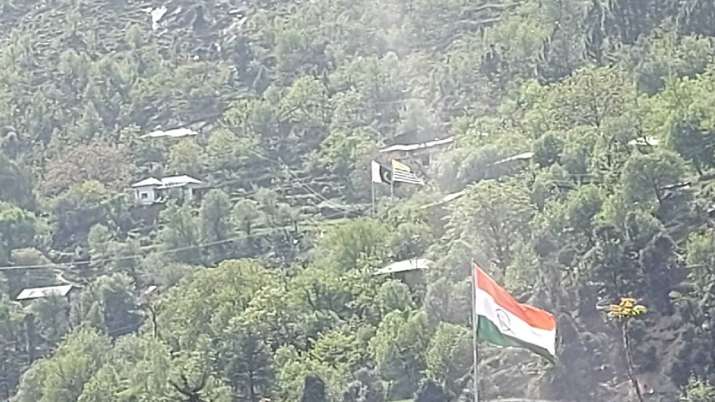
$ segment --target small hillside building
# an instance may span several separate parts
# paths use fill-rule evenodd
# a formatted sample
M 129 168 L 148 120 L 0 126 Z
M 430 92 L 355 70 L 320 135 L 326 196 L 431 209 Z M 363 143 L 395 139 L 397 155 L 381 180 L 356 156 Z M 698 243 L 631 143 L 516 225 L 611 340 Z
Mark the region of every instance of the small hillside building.
M 135 201 L 141 205 L 151 205 L 158 201 L 157 200 L 159 195 L 157 190 L 162 186 L 162 182 L 155 178 L 151 177 L 135 183 L 131 186 L 134 190 Z
M 421 287 L 421 284 L 424 284 L 424 272 L 430 269 L 434 264 L 434 262 L 428 259 L 422 258 L 414 258 L 406 260 L 394 262 L 378 270 L 374 271 L 373 275 L 378 276 L 387 276 L 401 281 L 408 285 L 411 289 L 415 290 Z
M 422 258 L 415 258 L 402 261 L 394 262 L 386 266 L 375 271 L 374 275 L 387 275 L 418 271 L 425 270 L 429 269 L 434 263 L 434 262 L 428 259 Z
M 172 198 L 181 199 L 185 201 L 190 201 L 194 198 L 197 188 L 201 187 L 203 183 L 199 180 L 186 175 L 172 176 L 159 179 L 151 177 L 132 184 L 133 193 L 137 204 L 146 206 L 164 202 L 168 199 Z
M 397 144 L 389 146 L 379 150 L 379 152 L 385 160 L 395 159 L 418 162 L 423 167 L 428 167 L 431 163 L 435 155 L 441 153 L 455 142 L 454 136 L 442 139 L 438 139 L 431 141 L 419 143 L 405 144 Z
M 151 132 L 147 134 L 141 136 L 140 138 L 144 139 L 149 138 L 169 138 L 173 139 L 186 137 L 191 136 L 195 136 L 199 134 L 195 131 L 188 128 L 175 128 L 177 129 L 166 130 L 168 131 L 159 130 Z
M 74 293 L 78 288 L 72 285 L 61 285 L 59 286 L 54 286 L 35 288 L 31 288 L 23 289 L 16 298 L 17 301 L 25 303 L 34 300 L 52 297 L 61 297 L 66 298 L 69 303 Z

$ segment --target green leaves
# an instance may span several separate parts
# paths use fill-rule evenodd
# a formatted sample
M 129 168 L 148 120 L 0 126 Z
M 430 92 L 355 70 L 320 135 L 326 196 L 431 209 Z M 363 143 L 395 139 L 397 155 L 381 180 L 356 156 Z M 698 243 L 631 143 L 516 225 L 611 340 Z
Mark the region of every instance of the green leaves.
M 250 323 L 243 323 L 235 320 L 224 335 L 226 339 L 221 351 L 221 359 L 225 361 L 224 374 L 240 400 L 251 402 L 259 402 L 263 395 L 267 395 L 273 387 L 274 376 L 271 351 L 264 339 L 263 334 L 255 329 Z
M 357 269 L 363 270 L 374 263 L 379 262 L 386 256 L 387 248 L 385 241 L 388 235 L 386 226 L 374 220 L 365 218 L 356 220 L 331 228 L 320 241 L 316 248 L 316 253 L 319 257 L 317 264 L 326 266 L 339 271 L 345 272 Z
M 427 370 L 430 376 L 440 382 L 451 395 L 459 395 L 466 383 L 464 377 L 468 375 L 473 363 L 471 336 L 466 328 L 451 324 L 443 323 L 438 328 L 430 343 L 426 356 Z
M 208 192 L 203 199 L 199 213 L 199 218 L 201 229 L 201 239 L 203 244 L 213 244 L 208 248 L 211 255 L 210 261 L 216 261 L 221 260 L 230 245 L 226 243 L 218 244 L 232 237 L 233 232 L 230 220 L 231 216 L 231 202 L 227 194 L 220 190 L 215 189 Z
M 679 402 L 706 402 L 715 398 L 715 387 L 712 386 L 709 381 L 698 378 L 694 376 L 691 376 L 686 387 L 685 388 L 682 395 L 679 400 Z
M 159 235 L 164 248 L 170 250 L 180 249 L 180 251 L 172 254 L 177 261 L 192 264 L 198 264 L 201 260 L 201 255 L 196 247 L 199 243 L 200 239 L 200 235 L 195 223 L 190 207 L 186 205 L 179 207 L 175 205 L 170 205 L 167 209 L 161 212 L 161 218 L 166 221 L 166 225 Z
M 122 339 L 113 347 L 108 361 L 112 362 L 103 366 L 85 386 L 79 401 L 84 402 L 90 402 L 115 401 L 119 402 L 140 401 L 169 401 L 172 390 L 166 380 L 169 375 L 172 364 L 170 352 L 167 346 L 158 340 L 145 337 L 130 336 Z
M 78 400 L 82 394 L 84 385 L 106 361 L 110 346 L 109 339 L 90 329 L 80 328 L 71 334 L 50 359 L 38 361 L 23 379 L 18 391 L 17 398 L 18 402 L 73 402 Z
M 689 236 L 686 249 L 686 258 L 688 278 L 692 285 L 696 294 L 704 299 L 701 300 L 709 305 L 712 303 L 709 289 L 711 288 L 715 274 L 715 235 L 710 231 L 702 233 L 693 233 Z
M 409 287 L 405 284 L 399 281 L 391 280 L 382 284 L 378 292 L 379 303 L 383 314 L 386 314 L 396 310 L 399 311 L 410 311 L 413 306 Z
M 636 153 L 631 156 L 624 168 L 621 179 L 623 186 L 624 199 L 627 204 L 644 208 L 656 208 L 664 206 L 666 190 L 668 186 L 683 184 L 686 169 L 682 159 L 672 152 L 664 151 L 659 151 L 652 154 L 645 155 Z
M 185 140 L 173 145 L 170 149 L 168 164 L 168 170 L 173 174 L 180 175 L 199 176 L 204 169 L 204 153 L 202 148 L 197 144 L 190 140 Z
M 255 201 L 248 199 L 242 199 L 235 204 L 231 213 L 231 219 L 237 231 L 243 231 L 249 237 L 252 233 L 252 229 L 262 216 L 261 212 L 258 207 L 258 205 Z
M 535 210 L 524 187 L 517 180 L 513 180 L 507 185 L 499 185 L 493 181 L 483 182 L 468 188 L 468 193 L 452 207 L 449 225 L 450 237 L 455 241 L 460 238 L 468 243 L 473 243 L 482 251 L 493 257 L 500 268 L 505 269 L 509 264 L 512 258 L 514 240 L 525 233 Z
M 0 202 L 0 241 L 7 250 L 8 254 L 3 257 L 6 262 L 9 256 L 9 252 L 14 249 L 33 246 L 37 232 L 37 225 L 36 218 L 29 212 L 9 204 Z
M 425 354 L 431 333 L 427 323 L 427 319 L 424 313 L 415 313 L 409 314 L 405 312 L 395 310 L 384 317 L 370 343 L 370 352 L 383 378 L 393 382 L 393 386 L 406 394 L 413 392 L 417 386 L 421 371 L 425 369 Z

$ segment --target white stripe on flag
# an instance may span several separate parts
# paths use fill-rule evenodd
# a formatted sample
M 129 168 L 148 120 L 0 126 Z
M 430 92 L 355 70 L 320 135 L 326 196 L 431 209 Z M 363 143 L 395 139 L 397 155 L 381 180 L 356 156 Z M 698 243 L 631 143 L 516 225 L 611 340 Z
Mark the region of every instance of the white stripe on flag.
M 380 164 L 373 160 L 371 164 L 372 178 L 372 182 L 375 183 L 382 183 L 382 178 L 380 172 Z
M 410 183 L 417 184 L 424 184 L 424 182 L 414 174 L 412 173 L 407 174 L 402 172 L 393 171 L 393 181 Z

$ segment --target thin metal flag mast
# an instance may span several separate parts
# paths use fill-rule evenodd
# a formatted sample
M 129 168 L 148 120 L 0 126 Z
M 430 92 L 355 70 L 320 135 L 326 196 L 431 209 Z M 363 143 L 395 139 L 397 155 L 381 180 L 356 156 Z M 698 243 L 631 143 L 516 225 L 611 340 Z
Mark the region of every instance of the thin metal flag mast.
M 473 394 L 475 402 L 479 402 L 479 369 L 478 365 L 479 361 L 478 342 L 478 317 L 476 307 L 477 287 L 478 275 L 475 274 L 476 268 L 475 261 L 471 260 L 469 268 L 471 273 L 472 302 L 471 305 L 472 309 L 473 343 L 473 359 L 474 363 L 473 384 Z
M 479 320 L 476 307 L 477 299 L 478 277 L 476 273 L 477 264 L 474 253 L 479 252 L 478 248 L 462 239 L 456 240 L 468 249 L 470 251 L 471 257 L 469 260 L 469 267 L 471 282 L 472 296 L 471 300 L 473 348 L 473 360 L 474 364 L 473 373 L 473 396 L 474 402 L 479 402 L 479 367 L 478 328 L 478 324 Z
M 373 179 L 371 182 L 371 213 L 373 217 L 376 215 L 376 200 L 375 187 L 375 183 Z

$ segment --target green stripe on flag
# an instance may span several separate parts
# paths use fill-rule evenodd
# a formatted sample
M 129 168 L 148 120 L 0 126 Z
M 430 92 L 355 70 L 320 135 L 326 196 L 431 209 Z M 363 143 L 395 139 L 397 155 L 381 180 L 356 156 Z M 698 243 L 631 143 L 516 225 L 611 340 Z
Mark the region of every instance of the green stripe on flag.
M 527 343 L 513 337 L 506 335 L 499 331 L 498 327 L 485 317 L 480 315 L 478 321 L 478 339 L 486 341 L 497 346 L 508 347 L 524 348 L 542 356 L 552 363 L 555 363 L 555 357 L 545 349 L 533 344 Z

